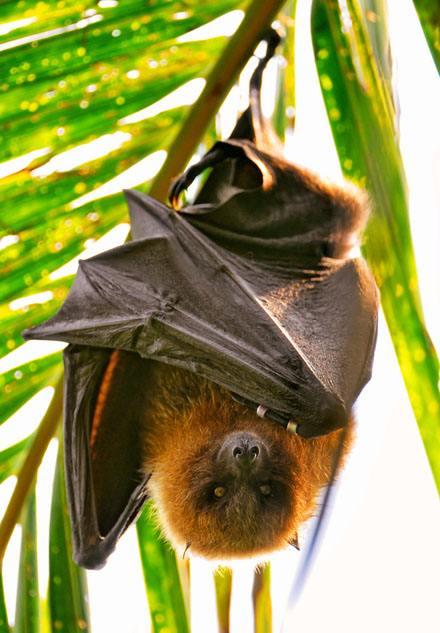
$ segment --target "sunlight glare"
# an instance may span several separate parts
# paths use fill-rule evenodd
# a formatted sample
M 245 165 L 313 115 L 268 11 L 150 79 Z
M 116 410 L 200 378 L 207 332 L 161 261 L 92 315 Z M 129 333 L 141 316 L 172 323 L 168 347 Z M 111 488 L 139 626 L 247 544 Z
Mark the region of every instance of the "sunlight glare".
M 16 600 L 19 569 L 21 541 L 22 539 L 22 528 L 18 523 L 13 531 L 11 538 L 6 549 L 3 561 L 3 568 L 6 572 L 4 576 L 8 580 L 4 584 L 4 595 L 9 624 L 12 626 L 15 620 Z
M 296 630 L 306 633 L 337 629 L 341 633 L 380 630 L 435 633 L 436 587 L 440 562 L 438 539 L 440 520 L 435 487 L 382 313 L 373 376 L 356 404 L 357 440 L 335 490 L 329 521 L 301 602 L 291 615 Z M 432 293 L 433 270 L 437 275 L 440 249 L 438 203 L 440 196 L 439 181 L 427 165 L 432 156 L 438 168 L 440 153 L 434 127 L 438 124 L 438 88 L 423 73 L 429 54 L 424 42 L 421 64 L 415 50 L 423 39 L 410 0 L 389 0 L 391 37 L 399 57 L 397 69 L 400 84 L 402 151 L 406 164 L 421 292 L 429 324 L 438 333 L 439 315 L 438 296 Z M 296 38 L 297 79 L 296 130 L 288 137 L 286 153 L 291 160 L 338 182 L 342 176 L 315 69 L 309 29 L 311 0 L 298 3 Z M 136 532 L 133 526 L 124 535 L 103 571 L 87 572 L 94 633 L 121 631 L 140 633 L 149 630 L 148 608 L 136 542 Z M 215 630 L 215 599 L 212 580 L 212 563 L 191 559 L 192 615 L 193 633 Z M 299 533 L 303 550 L 282 552 L 272 557 L 272 590 L 274 630 L 279 632 L 292 580 L 310 533 L 310 523 Z M 151 180 L 165 161 L 166 151 L 154 152 L 103 185 L 70 203 L 71 209 Z M 234 566 L 231 618 L 231 632 L 250 633 L 253 629 L 251 601 L 252 565 Z M 200 78 L 188 82 L 159 101 L 119 120 L 118 125 L 137 123 L 172 108 L 193 103 L 204 81 Z M 123 243 L 130 225 L 120 224 L 49 276 L 53 280 L 75 273 L 79 261 Z M 223 139 L 231 131 L 239 99 L 242 111 L 248 103 L 248 79 L 257 62 L 254 56 L 240 78 L 241 93 L 235 86 L 217 116 Z M 192 42 L 234 33 L 243 18 L 243 11 L 233 11 L 177 38 L 177 43 Z M 0 371 L 6 371 L 32 359 L 66 347 L 64 343 L 29 341 L 0 360 Z M 8 579 L 5 589 L 9 615 L 14 611 L 21 531 L 16 527 L 4 561 Z M 20 414 L 22 418 L 38 418 L 31 399 L 4 426 Z M 0 485 L 0 503 L 11 495 L 16 479 L 11 477 Z M 12 173 L 26 167 L 37 155 L 25 162 L 32 153 L 6 163 L 17 162 Z M 272 63 L 266 92 L 274 93 L 276 64 Z M 12 310 L 27 306 L 19 299 L 10 303 Z M 111 0 L 99 0 L 99 8 L 115 6 Z M 19 240 L 17 235 L 3 237 L 9 246 Z M 68 29 L 42 32 L 38 40 Z M 42 568 L 41 577 L 45 584 L 48 572 Z M 17 46 L 27 40 L 23 38 L 9 44 Z M 14 428 L 25 424 L 15 421 Z M 45 405 L 40 404 L 40 418 Z
M 32 171 L 31 176 L 41 178 L 46 177 L 56 172 L 60 173 L 70 171 L 82 165 L 98 159 L 118 149 L 124 144 L 132 139 L 132 135 L 126 132 L 119 131 L 103 135 L 91 141 L 76 146 L 52 157 L 48 162 Z
M 118 125 L 123 125 L 135 123 L 151 118 L 171 109 L 193 104 L 199 97 L 207 81 L 202 78 L 195 78 L 182 85 L 161 99 L 150 105 L 132 114 L 125 116 L 118 121 Z
M 10 234 L 11 235 L 7 235 L 0 238 L 0 250 L 4 249 L 17 243 L 21 240 L 20 239 L 18 235 Z
M 4 178 L 15 173 L 22 171 L 36 159 L 46 155 L 50 152 L 50 148 L 47 147 L 36 150 L 34 150 L 26 154 L 0 163 L 0 178 Z
M 89 17 L 84 18 L 73 24 L 70 24 L 66 26 L 56 28 L 43 32 L 36 33 L 20 38 L 0 44 L 0 52 L 20 46 L 50 38 L 65 33 L 83 29 L 92 24 L 99 22 L 104 18 L 101 14 L 96 14 Z
M 3 579 L 8 581 L 4 583 L 4 591 L 9 623 L 12 624 L 15 608 L 18 574 L 18 565 L 20 556 L 21 534 L 21 528 L 18 524 L 14 530 L 5 552 L 2 569 L 3 573 Z M 3 517 L 16 485 L 17 476 L 11 476 L 0 483 L 0 517 Z
M 43 292 L 34 294 L 21 297 L 10 302 L 8 306 L 12 311 L 20 310 L 36 304 L 42 304 L 47 302 L 54 298 L 54 293 L 51 291 L 45 291 Z
M 87 571 L 87 582 L 89 589 L 89 594 L 91 621 L 91 630 L 96 633 L 112 633 L 117 631 L 131 633 L 148 633 L 151 629 L 150 619 L 135 527 L 131 525 L 121 538 L 116 549 L 112 554 L 104 568 L 96 571 Z
M 39 589 L 40 595 L 44 600 L 47 595 L 49 572 L 49 550 L 50 512 L 48 510 L 51 506 L 53 484 L 58 448 L 58 440 L 54 438 L 50 441 L 38 471 L 36 489 L 37 515 L 37 539 L 38 569 Z
M 34 16 L 25 18 L 9 22 L 1 23 L 0 26 L 0 36 L 6 35 L 10 33 L 11 31 L 28 26 L 36 21 L 38 19 Z
M 211 21 L 204 25 L 182 35 L 177 38 L 177 42 L 181 43 L 199 41 L 222 36 L 230 36 L 236 31 L 244 16 L 244 12 L 241 10 L 233 10 Z
M 0 374 L 4 373 L 29 362 L 60 351 L 66 346 L 66 343 L 59 341 L 46 341 L 30 340 L 21 345 L 0 359 Z
M 167 154 L 166 150 L 159 150 L 147 156 L 134 164 L 107 182 L 70 203 L 70 209 L 75 209 L 89 202 L 118 193 L 127 188 L 131 188 L 144 183 L 150 180 L 158 173 L 164 162 Z

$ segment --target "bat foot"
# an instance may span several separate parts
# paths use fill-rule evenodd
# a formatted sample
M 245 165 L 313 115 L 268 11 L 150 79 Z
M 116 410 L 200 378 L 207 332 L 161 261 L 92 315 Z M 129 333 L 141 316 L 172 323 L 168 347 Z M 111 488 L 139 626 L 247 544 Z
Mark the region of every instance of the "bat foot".
M 208 167 L 212 167 L 221 162 L 232 155 L 236 154 L 236 149 L 225 144 L 217 143 L 200 161 L 190 167 L 180 176 L 174 180 L 169 192 L 169 199 L 172 206 L 176 209 L 180 208 L 178 197 L 192 184 L 196 177 L 202 173 Z
M 179 177 L 175 179 L 169 191 L 169 199 L 171 204 L 174 209 L 179 209 L 180 207 L 179 197 L 192 183 L 196 177 L 199 173 L 199 169 L 195 169 L 196 166 L 191 167 Z

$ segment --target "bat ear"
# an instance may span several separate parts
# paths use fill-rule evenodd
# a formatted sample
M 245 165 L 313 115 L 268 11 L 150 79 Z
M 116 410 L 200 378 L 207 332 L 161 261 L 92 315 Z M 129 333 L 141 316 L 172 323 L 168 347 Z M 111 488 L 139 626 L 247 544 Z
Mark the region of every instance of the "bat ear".
M 65 352 L 66 387 L 65 440 L 66 473 L 70 512 L 73 530 L 74 558 L 78 564 L 92 569 L 102 567 L 108 556 L 113 550 L 119 537 L 136 517 L 147 497 L 146 489 L 147 477 L 142 474 L 142 445 L 140 440 L 142 417 L 147 391 L 149 363 L 136 354 L 129 352 L 115 352 L 70 345 Z

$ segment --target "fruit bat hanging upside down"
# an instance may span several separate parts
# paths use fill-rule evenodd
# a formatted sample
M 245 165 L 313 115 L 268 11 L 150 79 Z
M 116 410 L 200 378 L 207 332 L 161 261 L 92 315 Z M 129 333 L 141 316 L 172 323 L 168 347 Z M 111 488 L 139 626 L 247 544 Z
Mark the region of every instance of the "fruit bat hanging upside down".
M 80 263 L 79 271 L 67 300 L 55 318 L 25 333 L 27 338 L 59 339 L 71 343 L 65 350 L 65 448 L 68 492 L 76 562 L 92 569 L 102 566 L 122 533 L 136 517 L 147 498 L 152 498 L 163 530 L 175 547 L 217 560 L 261 555 L 297 542 L 298 527 L 313 513 L 319 489 L 330 482 L 350 444 L 353 403 L 369 378 L 376 336 L 377 289 L 364 261 L 349 255 L 368 217 L 364 199 L 350 190 L 330 185 L 284 159 L 260 111 L 259 95 L 262 71 L 276 44 L 269 38 L 267 53 L 251 79 L 250 108 L 243 114 L 229 140 L 217 143 L 199 162 L 173 183 L 170 198 L 175 207 L 181 192 L 208 166 L 212 170 L 194 203 L 177 212 L 138 191 L 126 191 L 131 217 L 133 241 Z

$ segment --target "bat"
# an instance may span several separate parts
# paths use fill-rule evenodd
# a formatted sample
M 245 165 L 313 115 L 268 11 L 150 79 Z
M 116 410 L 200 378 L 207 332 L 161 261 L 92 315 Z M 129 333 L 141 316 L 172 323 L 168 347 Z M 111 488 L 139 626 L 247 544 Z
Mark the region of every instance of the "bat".
M 152 498 L 162 530 L 176 548 L 216 560 L 260 556 L 290 544 L 297 546 L 300 526 L 313 514 L 320 489 L 332 480 L 350 446 L 353 427 L 352 405 L 370 377 L 376 336 L 378 292 L 364 259 L 350 256 L 369 215 L 365 198 L 351 187 L 334 186 L 284 159 L 274 133 L 260 113 L 261 73 L 279 41 L 271 34 L 267 39 L 267 51 L 250 81 L 250 105 L 228 140 L 216 143 L 206 155 L 173 183 L 169 198 L 175 208 L 183 190 L 208 167 L 212 170 L 194 201 L 178 212 L 140 192 L 127 190 L 133 240 L 82 262 L 66 302 L 55 317 L 25 333 L 26 338 L 66 340 L 64 432 L 68 495 L 76 562 L 88 568 L 101 568 L 127 526 L 135 520 L 147 498 Z

